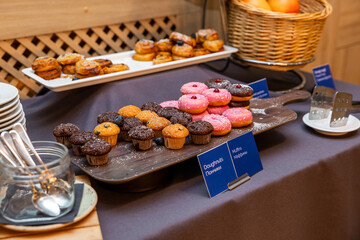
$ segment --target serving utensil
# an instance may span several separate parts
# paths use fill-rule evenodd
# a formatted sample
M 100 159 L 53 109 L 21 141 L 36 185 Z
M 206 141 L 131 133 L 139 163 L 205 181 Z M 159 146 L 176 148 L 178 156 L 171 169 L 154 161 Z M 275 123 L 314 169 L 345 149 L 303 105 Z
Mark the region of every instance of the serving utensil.
M 343 92 L 336 92 L 330 122 L 330 127 L 341 127 L 346 125 L 350 114 L 350 112 L 360 112 L 360 102 L 352 102 L 353 97 L 352 94 L 347 93 Z
M 329 115 L 333 105 L 333 97 L 335 90 L 332 88 L 327 87 L 323 86 L 315 86 L 314 90 L 313 91 L 310 110 L 309 115 L 309 120 L 315 120 L 326 119 Z

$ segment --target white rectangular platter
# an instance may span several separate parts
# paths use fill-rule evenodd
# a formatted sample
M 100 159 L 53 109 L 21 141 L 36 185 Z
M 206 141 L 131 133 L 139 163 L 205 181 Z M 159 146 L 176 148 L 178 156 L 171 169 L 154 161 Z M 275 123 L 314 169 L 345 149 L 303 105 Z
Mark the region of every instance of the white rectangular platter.
M 22 70 L 24 74 L 38 82 L 50 90 L 57 92 L 74 89 L 87 86 L 134 77 L 158 72 L 182 67 L 206 62 L 220 59 L 230 57 L 232 53 L 239 51 L 236 48 L 224 45 L 224 51 L 212 53 L 205 55 L 159 64 L 153 65 L 152 61 L 137 61 L 132 59 L 132 55 L 136 52 L 134 50 L 112 54 L 98 56 L 96 57 L 86 58 L 91 60 L 99 58 L 107 59 L 111 60 L 115 64 L 125 63 L 129 66 L 130 70 L 81 79 L 75 80 L 69 77 L 63 77 L 52 80 L 46 80 L 36 75 L 30 67 Z

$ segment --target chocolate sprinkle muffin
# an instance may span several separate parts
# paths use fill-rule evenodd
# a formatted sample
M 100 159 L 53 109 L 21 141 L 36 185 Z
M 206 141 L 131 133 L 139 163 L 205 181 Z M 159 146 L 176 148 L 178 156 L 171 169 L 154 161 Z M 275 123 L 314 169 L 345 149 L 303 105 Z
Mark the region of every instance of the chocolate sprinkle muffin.
M 120 115 L 116 112 L 104 112 L 106 113 L 102 113 L 97 116 L 97 123 L 110 122 L 114 123 L 114 119 L 118 116 Z
M 192 115 L 188 113 L 184 112 L 177 112 L 179 113 L 175 113 L 170 119 L 170 120 L 172 124 L 176 124 L 176 123 L 180 124 L 184 126 L 187 126 L 192 120 Z
M 70 136 L 69 141 L 72 145 L 73 150 L 75 155 L 84 155 L 81 150 L 81 147 L 88 141 L 96 139 L 97 137 L 93 132 L 87 131 L 77 131 Z
M 161 117 L 168 118 L 166 119 L 170 120 L 170 118 L 174 115 L 179 112 L 180 112 L 182 111 L 177 108 L 173 107 L 165 107 L 163 108 L 158 111 L 158 115 Z
M 111 150 L 111 144 L 106 141 L 102 139 L 96 138 L 98 139 L 91 140 L 87 142 L 83 145 L 81 149 L 82 151 L 86 156 L 87 160 L 90 165 L 103 165 L 107 163 L 108 159 L 108 154 Z
M 152 140 L 155 136 L 155 135 L 154 131 L 151 128 L 141 125 L 135 127 L 130 129 L 129 134 L 129 135 L 132 139 L 133 144 L 136 149 L 145 150 L 151 148 L 152 144 Z
M 64 144 L 65 146 L 69 148 L 72 146 L 70 142 L 69 141 L 70 136 L 75 132 L 80 131 L 80 129 L 75 125 L 71 123 L 65 123 L 67 124 L 62 123 L 61 124 L 55 127 L 53 131 L 53 134 L 56 138 L 57 142 Z
M 214 129 L 211 123 L 210 123 L 206 121 L 198 120 L 199 121 L 195 121 L 188 124 L 187 127 L 191 136 L 192 140 L 194 144 L 206 144 L 210 142 L 211 138 L 211 133 L 212 133 Z
M 157 113 L 162 107 L 161 105 L 155 102 L 148 102 L 146 103 L 141 106 L 141 110 L 149 110 Z
M 222 78 L 212 78 L 214 79 L 210 79 L 205 82 L 205 83 L 209 88 L 213 88 L 224 89 L 229 85 L 231 84 L 229 80 Z
M 131 137 L 129 136 L 128 131 L 132 128 L 141 125 L 143 125 L 142 121 L 140 119 L 133 117 L 128 117 L 124 119 L 124 123 L 121 127 L 120 129 L 121 129 L 120 133 L 124 141 L 131 141 Z

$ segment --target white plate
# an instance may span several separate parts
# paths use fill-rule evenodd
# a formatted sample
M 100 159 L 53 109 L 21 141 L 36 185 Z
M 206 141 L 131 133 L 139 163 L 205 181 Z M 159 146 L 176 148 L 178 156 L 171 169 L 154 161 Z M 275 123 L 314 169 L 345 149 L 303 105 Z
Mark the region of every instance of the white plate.
M 46 80 L 36 75 L 30 67 L 22 70 L 23 73 L 53 91 L 63 91 L 83 87 L 102 83 L 124 79 L 147 74 L 168 70 L 191 65 L 215 60 L 225 58 L 238 51 L 238 49 L 230 46 L 224 46 L 224 51 L 212 53 L 205 55 L 194 57 L 176 61 L 173 61 L 161 64 L 153 65 L 152 61 L 137 61 L 132 59 L 132 56 L 136 51 L 129 51 L 106 55 L 89 58 L 88 59 L 92 59 L 103 58 L 111 60 L 115 64 L 123 63 L 128 65 L 130 69 L 125 71 L 108 74 L 76 80 L 73 80 L 69 77 L 60 78 L 52 80 Z
M 78 213 L 73 222 L 69 223 L 53 224 L 37 226 L 22 226 L 14 225 L 0 224 L 2 227 L 7 229 L 24 232 L 43 232 L 61 228 L 75 223 L 81 220 L 91 213 L 91 212 L 95 207 L 97 203 L 98 197 L 96 192 L 92 187 L 87 184 L 84 184 L 83 196 L 81 200 L 80 207 Z
M 341 127 L 332 128 L 330 125 L 331 111 L 328 117 L 329 118 L 318 120 L 309 120 L 309 113 L 305 114 L 302 119 L 304 123 L 308 126 L 312 128 L 316 131 L 323 134 L 333 136 L 338 136 L 343 135 L 356 130 L 360 128 L 360 120 L 352 115 L 349 115 L 349 117 L 346 125 Z
M 24 113 L 23 117 L 22 117 L 17 121 L 11 124 L 10 125 L 3 128 L 0 128 L 0 133 L 4 131 L 8 131 L 12 129 L 13 125 L 16 123 L 21 123 L 24 127 L 26 130 L 26 120 L 25 115 Z
M 14 106 L 16 104 L 20 102 L 19 96 L 16 97 L 16 98 L 9 102 L 5 104 L 1 105 L 0 106 L 0 112 L 3 112 Z
M 8 121 L 4 123 L 0 124 L 0 130 L 5 129 L 3 128 L 7 128 L 18 122 L 21 122 L 25 115 L 23 111 L 21 111 L 20 114 Z
M 21 105 L 19 101 L 15 102 L 15 105 L 6 110 L 1 112 L 0 110 L 0 119 L 3 117 L 7 116 L 6 115 L 11 113 L 12 112 L 16 111 L 19 107 Z
M 18 89 L 15 87 L 9 84 L 4 83 L 0 83 L 0 105 L 2 105 L 16 98 L 17 95 L 18 97 Z
M 17 108 L 16 108 L 12 111 L 6 115 L 2 116 L 0 116 L 0 125 L 5 123 L 13 119 L 18 117 L 19 115 L 20 114 L 21 114 L 23 109 L 21 104 L 19 104 Z

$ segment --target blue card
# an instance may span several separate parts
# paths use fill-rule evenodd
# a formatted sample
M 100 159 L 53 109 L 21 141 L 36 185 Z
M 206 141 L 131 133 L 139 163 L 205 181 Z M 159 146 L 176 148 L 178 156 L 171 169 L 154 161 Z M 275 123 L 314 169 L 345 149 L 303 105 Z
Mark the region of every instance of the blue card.
M 228 144 L 237 175 L 241 176 L 247 172 L 250 177 L 263 169 L 258 150 L 255 141 L 254 137 L 251 131 L 247 133 L 233 139 L 227 142 Z
M 261 98 L 259 99 L 269 98 L 269 92 L 267 83 L 267 79 L 265 78 L 264 78 L 257 81 L 253 82 L 249 84 L 248 85 L 253 88 L 253 98 Z
M 227 190 L 228 188 L 228 183 L 236 179 L 237 177 L 234 167 L 233 163 L 230 156 L 228 147 L 226 143 L 221 145 L 197 156 L 205 183 L 208 191 L 211 198 Z
M 315 81 L 316 85 L 321 86 L 329 87 L 335 89 L 334 81 L 332 76 L 329 64 L 328 64 L 313 68 L 313 74 Z

